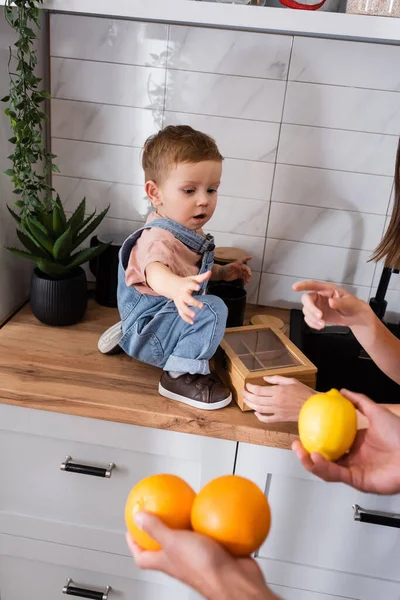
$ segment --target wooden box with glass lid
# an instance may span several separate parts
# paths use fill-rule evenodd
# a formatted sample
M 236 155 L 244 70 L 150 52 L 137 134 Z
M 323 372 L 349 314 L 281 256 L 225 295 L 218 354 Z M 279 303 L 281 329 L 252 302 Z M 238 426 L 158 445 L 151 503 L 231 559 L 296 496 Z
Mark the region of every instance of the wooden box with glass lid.
M 275 375 L 294 377 L 310 387 L 315 388 L 317 368 L 308 359 L 288 338 L 283 332 L 262 324 L 232 328 L 227 330 L 215 357 L 214 368 L 226 386 L 230 388 L 236 402 L 243 411 L 251 410 L 245 403 L 243 399 L 243 391 L 247 383 L 258 385 L 265 385 L 264 377 Z

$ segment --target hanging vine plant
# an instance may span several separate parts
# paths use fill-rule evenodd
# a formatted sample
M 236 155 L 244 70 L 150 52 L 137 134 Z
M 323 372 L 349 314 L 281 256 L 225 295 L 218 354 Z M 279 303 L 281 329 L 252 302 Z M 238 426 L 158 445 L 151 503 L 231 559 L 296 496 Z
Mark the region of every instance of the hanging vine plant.
M 10 83 L 8 95 L 1 100 L 8 105 L 4 112 L 9 118 L 13 136 L 8 141 L 15 147 L 9 157 L 12 165 L 5 172 L 11 179 L 16 197 L 15 205 L 18 210 L 7 209 L 18 224 L 17 235 L 25 249 L 8 248 L 14 255 L 34 261 L 37 266 L 34 272 L 31 289 L 31 305 L 36 279 L 58 280 L 63 279 L 73 280 L 75 274 L 83 282 L 80 289 L 84 291 L 86 305 L 86 277 L 79 265 L 93 259 L 106 249 L 107 244 L 101 244 L 96 247 L 81 249 L 81 245 L 98 226 L 107 214 L 108 208 L 96 216 L 96 211 L 85 218 L 86 202 L 84 198 L 72 216 L 67 218 L 61 201 L 51 184 L 51 174 L 60 172 L 53 160 L 57 157 L 47 150 L 45 142 L 45 128 L 48 117 L 45 111 L 46 103 L 51 97 L 48 91 L 41 89 L 41 79 L 36 75 L 37 61 L 36 41 L 40 26 L 40 10 L 43 0 L 5 0 L 5 18 L 16 34 L 16 41 L 10 49 L 9 66 Z
M 51 97 L 48 91 L 39 89 L 41 80 L 35 73 L 37 65 L 37 56 L 34 44 L 37 38 L 35 30 L 40 30 L 40 10 L 38 5 L 43 4 L 43 0 L 32 1 L 28 0 L 6 0 L 5 9 L 5 18 L 18 35 L 13 50 L 10 46 L 9 72 L 10 78 L 9 95 L 1 100 L 9 104 L 4 112 L 9 118 L 13 136 L 9 141 L 14 145 L 14 152 L 9 156 L 13 166 L 6 171 L 14 185 L 14 193 L 21 198 L 15 202 L 24 217 L 34 212 L 44 206 L 49 207 L 52 203 L 52 189 L 48 182 L 50 171 L 59 172 L 58 167 L 51 162 L 55 156 L 47 152 L 43 140 L 43 126 L 48 117 L 42 108 L 44 102 Z M 42 173 L 36 170 L 39 164 L 43 164 Z

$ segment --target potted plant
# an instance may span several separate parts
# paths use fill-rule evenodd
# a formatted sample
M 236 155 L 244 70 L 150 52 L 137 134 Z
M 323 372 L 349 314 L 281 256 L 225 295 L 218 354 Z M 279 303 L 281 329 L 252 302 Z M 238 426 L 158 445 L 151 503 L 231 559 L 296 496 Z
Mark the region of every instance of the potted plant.
M 33 261 L 37 264 L 32 274 L 30 300 L 33 313 L 41 321 L 50 325 L 68 325 L 78 322 L 82 317 L 87 307 L 87 292 L 86 275 L 80 265 L 95 258 L 106 248 L 108 244 L 101 244 L 94 248 L 81 249 L 81 244 L 98 226 L 107 214 L 108 208 L 96 216 L 95 212 L 85 219 L 86 203 L 84 198 L 73 214 L 67 219 L 63 206 L 50 181 L 51 175 L 60 171 L 53 161 L 56 156 L 47 151 L 44 140 L 44 125 L 48 118 L 41 106 L 51 97 L 48 92 L 39 89 L 40 80 L 35 73 L 37 58 L 35 47 L 36 32 L 40 27 L 40 8 L 44 0 L 5 0 L 5 18 L 16 33 L 16 42 L 10 50 L 10 94 L 1 100 L 9 104 L 4 112 L 9 118 L 13 135 L 9 141 L 15 148 L 9 158 L 13 164 L 5 173 L 10 176 L 17 199 L 15 203 L 18 211 L 9 210 L 18 225 L 17 235 L 25 250 L 7 248 L 16 255 Z
M 21 217 L 8 207 L 9 211 L 18 224 L 17 235 L 26 250 L 8 248 L 14 255 L 34 261 L 37 265 L 32 274 L 30 300 L 32 312 L 42 322 L 49 325 L 70 325 L 79 321 L 83 316 L 87 307 L 87 285 L 85 272 L 80 265 L 96 257 L 108 246 L 103 243 L 94 248 L 78 249 L 84 241 L 94 230 L 105 216 L 108 208 L 96 217 L 94 213 L 85 218 L 86 201 L 83 199 L 71 217 L 67 219 L 61 202 L 58 196 L 49 208 L 43 207 L 38 208 L 30 214 Z

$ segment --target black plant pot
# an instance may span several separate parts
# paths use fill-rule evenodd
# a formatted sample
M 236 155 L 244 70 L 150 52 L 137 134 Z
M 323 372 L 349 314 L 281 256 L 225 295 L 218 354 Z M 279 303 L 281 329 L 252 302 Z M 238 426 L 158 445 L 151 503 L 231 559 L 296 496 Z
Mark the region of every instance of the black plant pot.
M 32 274 L 31 284 L 30 301 L 31 309 L 35 317 L 44 324 L 54 326 L 66 326 L 75 324 L 81 320 L 87 308 L 87 285 L 85 272 L 80 266 L 71 272 L 66 277 L 58 279 L 54 279 L 35 268 Z
M 247 295 L 245 290 L 235 285 L 225 283 L 217 285 L 213 285 L 209 290 L 210 294 L 220 297 L 226 305 L 228 309 L 228 315 L 226 327 L 238 327 L 243 325 Z

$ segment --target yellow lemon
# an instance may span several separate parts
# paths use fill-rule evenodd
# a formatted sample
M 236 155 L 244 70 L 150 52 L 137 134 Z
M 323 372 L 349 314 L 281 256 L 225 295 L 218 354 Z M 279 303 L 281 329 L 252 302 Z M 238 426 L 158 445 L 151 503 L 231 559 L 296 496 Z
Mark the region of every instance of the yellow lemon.
M 353 404 L 336 390 L 332 389 L 328 392 L 314 395 L 305 402 L 300 411 L 298 424 L 301 443 L 309 453 L 316 452 L 324 456 L 327 460 L 334 461 L 338 459 L 352 447 L 357 431 L 357 414 Z

